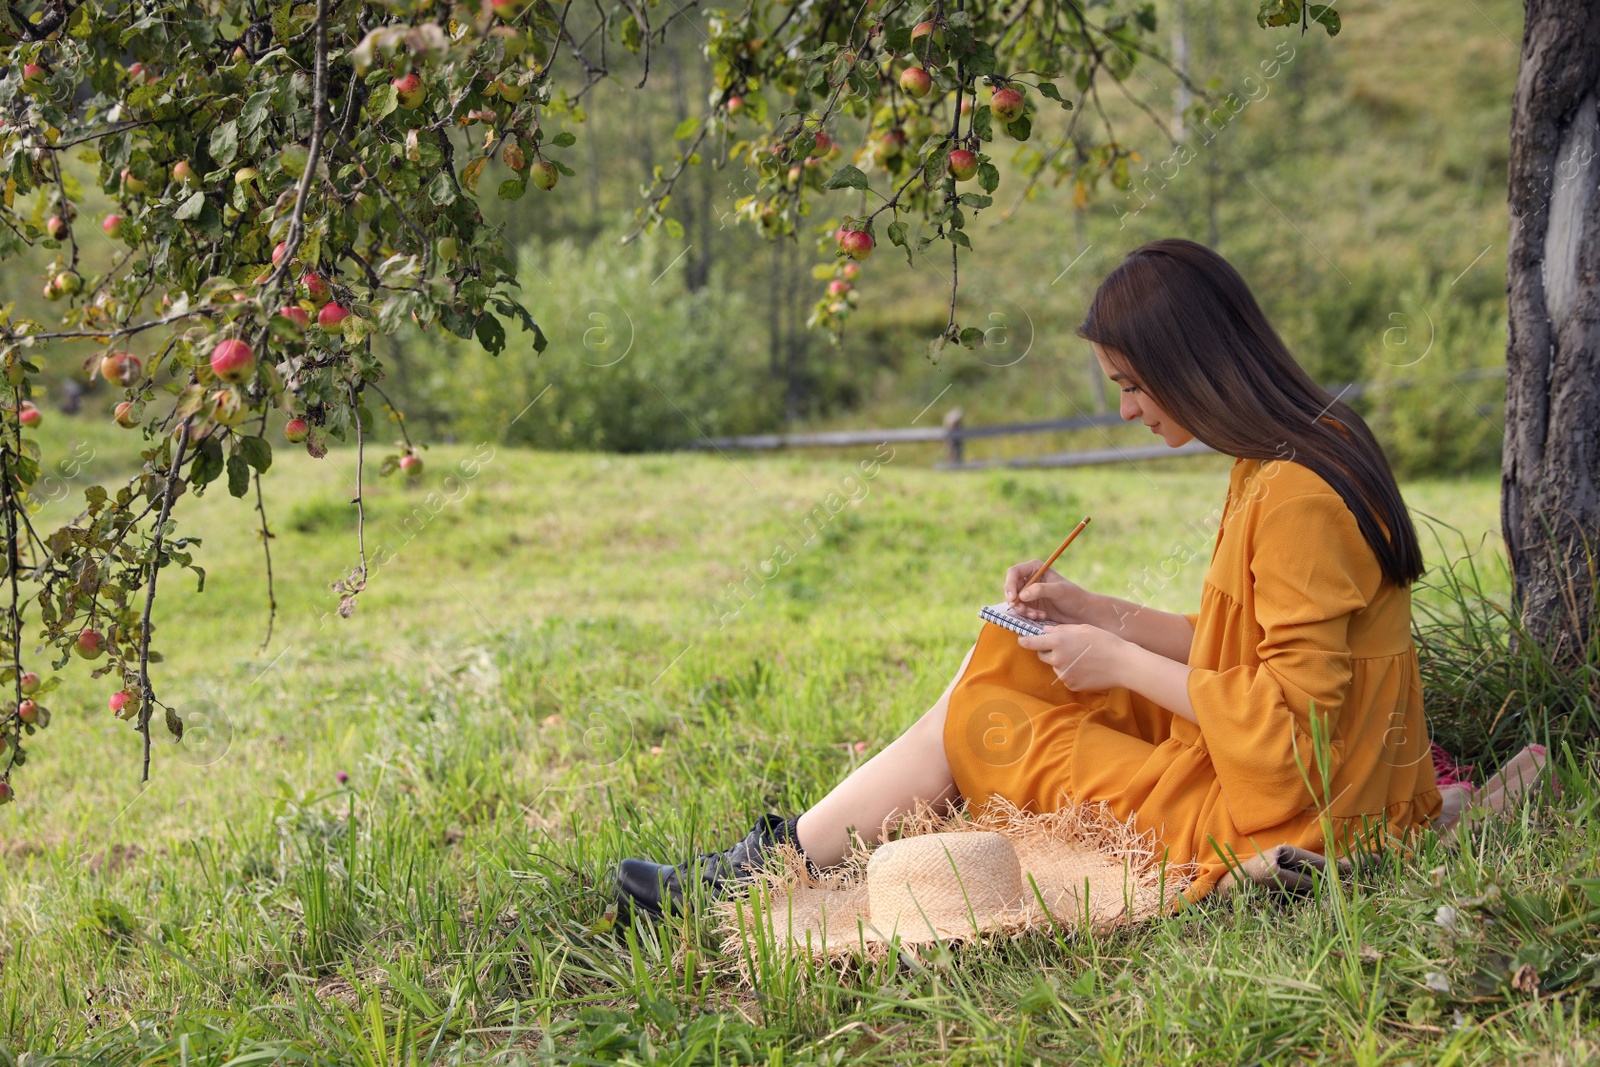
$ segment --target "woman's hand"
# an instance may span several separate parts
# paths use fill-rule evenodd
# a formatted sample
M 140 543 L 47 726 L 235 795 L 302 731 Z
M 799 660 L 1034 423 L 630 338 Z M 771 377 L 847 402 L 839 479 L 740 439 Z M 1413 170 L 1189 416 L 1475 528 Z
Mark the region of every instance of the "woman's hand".
M 1053 625 L 1041 636 L 1021 635 L 1018 639 L 1019 646 L 1036 652 L 1041 660 L 1052 668 L 1060 680 L 1070 689 L 1076 691 L 1099 692 L 1128 685 L 1126 678 L 1127 651 L 1135 647 L 1114 634 L 1088 624 Z
M 1036 621 L 1058 623 L 1076 623 L 1082 621 L 1085 606 L 1093 594 L 1061 576 L 1052 568 L 1026 589 L 1022 588 L 1044 562 L 1038 559 L 1014 565 L 1007 571 L 1005 581 L 1005 600 L 1014 614 Z

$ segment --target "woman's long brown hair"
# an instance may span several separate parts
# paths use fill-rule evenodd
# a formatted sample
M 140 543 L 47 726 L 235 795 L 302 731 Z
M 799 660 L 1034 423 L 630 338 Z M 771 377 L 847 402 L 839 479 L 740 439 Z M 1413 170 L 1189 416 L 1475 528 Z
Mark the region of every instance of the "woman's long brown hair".
M 1245 281 L 1222 256 L 1201 244 L 1181 239 L 1162 239 L 1135 249 L 1099 286 L 1078 335 L 1109 350 L 1163 409 L 1200 441 L 1221 453 L 1261 460 L 1293 460 L 1318 473 L 1345 501 L 1386 577 L 1398 585 L 1409 585 L 1424 570 L 1417 535 L 1382 449 L 1360 416 L 1309 378 L 1266 318 Z

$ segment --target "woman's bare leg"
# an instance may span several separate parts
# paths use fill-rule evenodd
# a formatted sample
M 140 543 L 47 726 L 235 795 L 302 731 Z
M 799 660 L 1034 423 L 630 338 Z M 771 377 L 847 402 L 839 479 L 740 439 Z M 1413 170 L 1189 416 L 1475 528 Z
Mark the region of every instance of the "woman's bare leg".
M 972 653 L 971 649 L 939 700 L 905 732 L 851 774 L 801 816 L 795 829 L 803 851 L 818 868 L 840 863 L 850 846 L 849 829 L 853 826 L 868 844 L 878 844 L 892 816 L 909 813 L 920 799 L 937 806 L 947 804 L 958 795 L 945 754 L 943 732 L 950 693 L 966 669 Z

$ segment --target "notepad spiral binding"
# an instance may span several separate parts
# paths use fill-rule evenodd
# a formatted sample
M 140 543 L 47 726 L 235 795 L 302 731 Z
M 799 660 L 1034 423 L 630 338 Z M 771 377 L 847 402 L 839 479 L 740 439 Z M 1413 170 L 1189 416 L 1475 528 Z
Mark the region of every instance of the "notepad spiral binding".
M 980 618 L 993 623 L 1020 635 L 1038 636 L 1046 632 L 1044 627 L 1032 621 L 1010 613 L 1003 605 L 985 606 L 980 611 Z

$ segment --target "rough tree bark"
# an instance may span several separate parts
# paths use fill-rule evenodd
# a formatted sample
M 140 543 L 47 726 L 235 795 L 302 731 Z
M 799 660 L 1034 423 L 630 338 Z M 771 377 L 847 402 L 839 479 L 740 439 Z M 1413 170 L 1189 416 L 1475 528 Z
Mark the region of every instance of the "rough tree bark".
M 1581 655 L 1594 617 L 1593 553 L 1600 548 L 1600 160 L 1600 0 L 1527 0 L 1525 29 L 1510 131 L 1506 441 L 1503 456 L 1502 526 L 1514 572 L 1516 599 L 1533 636 L 1564 659 Z

